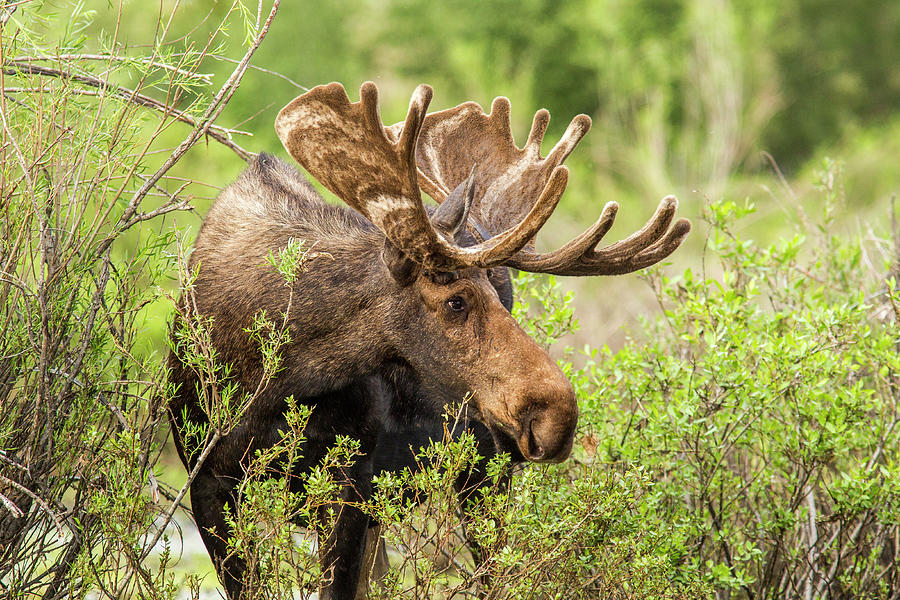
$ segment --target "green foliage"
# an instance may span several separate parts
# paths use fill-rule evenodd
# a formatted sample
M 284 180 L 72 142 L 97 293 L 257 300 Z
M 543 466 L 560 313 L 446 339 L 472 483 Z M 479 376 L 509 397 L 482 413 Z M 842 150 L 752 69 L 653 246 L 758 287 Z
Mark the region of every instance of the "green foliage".
M 718 275 L 698 277 L 691 269 L 672 279 L 655 270 L 648 278 L 666 309 L 664 319 L 647 324 L 648 342 L 631 342 L 619 352 L 596 352 L 578 377 L 603 384 L 601 390 L 582 401 L 582 420 L 598 441 L 598 458 L 614 464 L 643 466 L 656 480 L 651 493 L 671 522 L 684 523 L 686 562 L 697 566 L 722 597 L 823 597 L 847 592 L 854 597 L 881 597 L 898 585 L 895 539 L 900 501 L 897 491 L 898 334 L 894 284 L 869 256 L 870 247 L 832 235 L 827 226 L 762 249 L 734 232 L 735 219 L 753 212 L 753 206 L 724 202 L 709 205 L 705 216 L 710 225 L 704 274 L 715 269 Z M 833 170 L 822 172 L 823 218 L 827 224 L 837 188 Z
M 287 285 L 294 284 L 299 274 L 303 272 L 307 261 L 315 258 L 324 256 L 330 258 L 332 257 L 327 253 L 316 252 L 303 240 L 291 238 L 285 248 L 270 252 L 266 260 L 282 275 Z
M 294 590 L 300 590 L 303 598 L 317 588 L 322 574 L 311 533 L 301 536 L 296 535 L 295 522 L 305 523 L 309 531 L 329 531 L 334 525 L 334 500 L 341 486 L 335 480 L 335 473 L 355 460 L 358 455 L 358 444 L 345 438 L 339 438 L 322 463 L 305 475 L 303 488 L 298 492 L 289 477 L 272 475 L 288 473 L 301 455 L 304 430 L 311 411 L 309 407 L 297 405 L 292 397 L 288 397 L 285 419 L 289 429 L 280 432 L 281 438 L 275 445 L 257 453 L 247 468 L 245 478 L 238 487 L 241 499 L 236 511 L 228 510 L 226 520 L 233 533 L 226 539 L 231 552 L 246 563 L 245 584 L 250 598 L 294 597 Z
M 567 210 L 578 213 L 603 191 L 657 192 L 699 188 L 715 200 L 706 205 L 703 263 L 672 278 L 654 270 L 645 276 L 666 312 L 620 350 L 587 348 L 584 367 L 560 342 L 577 327 L 572 297 L 553 280 L 519 275 L 515 315 L 536 341 L 560 355 L 578 395 L 582 417 L 572 460 L 560 465 L 522 467 L 504 484 L 510 465 L 503 455 L 488 462 L 489 485 L 468 505 L 467 529 L 478 549 L 464 543 L 452 482 L 479 460 L 471 437 L 448 437 L 420 451 L 418 471 L 383 476 L 369 506 L 397 553 L 393 570 L 372 589 L 376 598 L 459 597 L 480 587 L 492 598 L 759 598 L 892 597 L 899 588 L 897 545 L 900 508 L 897 419 L 899 270 L 884 257 L 897 251 L 880 228 L 863 242 L 837 233 L 848 208 L 871 206 L 883 220 L 885 190 L 895 190 L 898 93 L 897 3 L 820 0 L 710 3 L 697 0 L 453 2 L 343 0 L 316 4 L 287 3 L 255 61 L 282 72 L 253 71 L 224 114 L 256 135 L 254 151 L 279 147 L 270 125 L 276 111 L 304 87 L 339 79 L 351 91 L 363 78 L 380 77 L 387 123 L 402 118 L 408 78 L 436 85 L 436 108 L 502 94 L 512 96 L 517 134 L 538 105 L 565 116 L 585 111 L 595 119 L 594 140 L 569 161 L 600 172 L 571 182 Z M 160 353 L 174 306 L 173 347 L 202 382 L 196 391 L 208 424 L 184 419 L 184 450 L 196 461 L 237 425 L 256 395 L 282 369 L 281 350 L 290 342 L 285 315 L 257 314 L 246 333 L 258 346 L 265 369 L 257 390 L 237 390 L 211 344 L 210 326 L 175 296 L 189 299 L 194 274 L 185 269 L 186 240 L 165 220 L 168 213 L 202 206 L 214 192 L 198 183 L 198 175 L 220 187 L 244 165 L 214 143 L 154 176 L 213 102 L 216 89 L 261 27 L 255 6 L 177 2 L 178 13 L 160 16 L 155 4 L 66 3 L 33 1 L 0 8 L 2 142 L 0 149 L 0 589 L 10 598 L 110 596 L 166 598 L 199 593 L 203 565 L 185 564 L 164 526 L 184 503 L 184 473 L 166 464 L 165 409 L 169 396 Z M 333 524 L 346 483 L 335 475 L 359 454 L 356 442 L 345 438 L 297 487 L 281 476 L 301 454 L 307 411 L 288 398 L 287 429 L 277 445 L 249 458 L 241 502 L 230 515 L 232 549 L 248 562 L 254 593 L 271 597 L 311 593 L 322 576 L 311 540 L 295 523 L 325 532 Z M 748 201 L 727 199 L 729 177 L 755 169 L 755 150 L 770 149 L 778 162 L 797 168 L 812 154 L 801 181 L 815 181 L 808 216 L 772 227 L 777 243 L 749 240 L 742 225 L 763 211 L 757 181 Z M 297 239 L 269 259 L 289 285 L 316 250 Z M 820 148 L 842 136 L 849 180 Z M 218 128 L 227 141 L 241 133 Z
M 380 524 L 385 539 L 400 551 L 400 561 L 369 590 L 371 598 L 451 598 L 465 590 L 481 589 L 489 598 L 706 598 L 710 591 L 699 565 L 687 562 L 688 525 L 681 520 L 671 521 L 667 503 L 657 492 L 649 472 L 640 465 L 609 464 L 599 459 L 595 435 L 582 435 L 576 440 L 575 460 L 558 465 L 517 467 L 509 483 L 509 457 L 501 453 L 482 466 L 489 480 L 473 494 L 459 516 L 454 483 L 482 461 L 471 434 L 451 436 L 455 421 L 449 413 L 443 441 L 434 440 L 419 452 L 417 470 L 384 474 L 376 478 L 377 492 L 367 508 Z M 571 308 L 572 292 L 563 292 L 554 278 L 522 274 L 517 279 L 517 301 L 514 313 L 536 339 L 549 346 L 576 327 Z M 582 395 L 594 394 L 594 383 L 585 381 L 589 375 L 583 371 L 577 384 Z M 563 367 L 571 373 L 571 363 Z
M 554 114 L 590 114 L 603 124 L 604 156 L 625 178 L 640 173 L 656 184 L 672 184 L 659 177 L 708 185 L 746 164 L 749 150 L 767 150 L 780 162 L 796 168 L 821 145 L 836 141 L 847 126 L 878 124 L 895 113 L 900 99 L 900 81 L 893 72 L 894 58 L 900 51 L 897 32 L 900 10 L 894 2 L 869 2 L 862 8 L 839 0 L 709 2 L 698 0 L 643 0 L 628 2 L 585 0 L 561 3 L 548 0 L 483 2 L 463 0 L 447 3 L 406 0 L 392 2 L 378 43 L 398 50 L 390 55 L 400 73 L 412 79 L 436 79 L 460 97 L 490 97 L 499 81 L 526 101 L 546 106 Z
M 472 436 L 465 436 L 432 443 L 420 452 L 418 471 L 382 475 L 370 508 L 388 542 L 401 549 L 401 560 L 386 577 L 372 587 L 374 598 L 451 598 L 463 590 L 481 587 L 490 598 L 696 598 L 706 596 L 707 588 L 696 574 L 677 566 L 683 551 L 677 529 L 660 519 L 649 476 L 639 467 L 620 471 L 592 461 L 517 470 L 508 489 L 498 477 L 508 468 L 505 454 L 493 458 L 487 468 L 494 482 L 477 491 L 466 506 L 466 532 L 476 546 L 468 548 L 461 541 L 458 518 L 453 518 L 457 501 L 452 483 L 478 460 Z
M 214 35 L 205 50 L 196 50 L 193 38 L 168 39 L 167 15 L 156 15 L 148 24 L 159 27 L 148 44 L 134 49 L 115 34 L 91 35 L 102 13 L 80 3 L 32 2 L 6 3 L 0 13 L 0 84 L 0 212 L 0 409 L 0 588 L 6 598 L 59 598 L 103 590 L 111 597 L 173 598 L 180 587 L 173 571 L 173 555 L 166 531 L 185 494 L 161 475 L 160 459 L 165 438 L 166 406 L 171 395 L 161 357 L 141 351 L 141 312 L 147 304 L 166 301 L 162 285 L 176 267 L 175 236 L 163 222 L 164 215 L 189 208 L 184 182 L 170 178 L 169 170 L 200 137 L 196 118 L 216 105 L 208 76 L 195 72 L 206 51 L 217 43 Z M 159 145 L 159 138 L 178 118 L 191 133 L 175 151 Z M 197 427 L 190 433 L 199 449 L 222 432 Z M 193 334 L 205 336 L 204 323 Z
M 512 313 L 522 328 L 539 344 L 546 348 L 557 344 L 562 337 L 578 330 L 578 322 L 574 315 L 574 295 L 573 291 L 563 292 L 554 276 L 541 277 L 527 272 L 520 272 L 515 281 L 516 298 Z

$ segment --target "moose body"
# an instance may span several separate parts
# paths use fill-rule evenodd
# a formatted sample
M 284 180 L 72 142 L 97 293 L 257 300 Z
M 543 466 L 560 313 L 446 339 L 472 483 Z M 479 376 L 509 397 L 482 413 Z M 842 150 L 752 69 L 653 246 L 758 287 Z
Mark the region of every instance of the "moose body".
M 298 475 L 319 463 L 341 434 L 359 440 L 361 456 L 344 475 L 347 479 L 343 501 L 360 501 L 370 493 L 372 476 L 383 470 L 397 470 L 413 462 L 408 443 L 427 437 L 427 428 L 413 428 L 414 423 L 435 421 L 447 400 L 461 400 L 464 394 L 449 396 L 421 386 L 409 365 L 392 351 L 388 335 L 425 343 L 408 311 L 396 300 L 393 280 L 386 268 L 378 274 L 384 238 L 372 224 L 350 210 L 326 204 L 294 168 L 263 153 L 213 205 L 197 238 L 190 265 L 199 269 L 192 296 L 198 313 L 211 318 L 210 341 L 231 368 L 230 376 L 251 392 L 263 377 L 261 354 L 246 332 L 260 310 L 274 316 L 287 312 L 290 293 L 290 346 L 282 350 L 283 370 L 248 409 L 241 423 L 217 444 L 191 486 L 192 506 L 203 540 L 218 565 L 230 596 L 240 598 L 245 567 L 236 557 L 227 559 L 225 507 L 237 507 L 236 490 L 255 451 L 271 447 L 289 427 L 284 417 L 287 395 L 314 408 L 304 432 L 303 458 L 294 466 Z M 331 539 L 321 542 L 328 555 L 322 561 L 333 568 L 331 592 L 334 598 L 351 597 L 349 590 L 356 588 L 368 518 L 357 509 L 344 507 Z M 314 240 L 321 257 L 311 260 L 291 291 L 285 286 L 283 277 L 265 260 L 272 250 L 284 248 L 291 239 Z M 180 386 L 170 412 L 178 430 L 184 415 L 195 424 L 207 421 L 196 396 L 194 376 L 173 353 L 170 378 Z M 486 276 L 484 286 L 504 313 L 509 313 Z M 191 469 L 191 458 L 181 449 L 182 460 Z
M 288 151 L 315 177 L 356 211 L 327 204 L 295 168 L 263 153 L 214 202 L 197 237 L 189 265 L 198 272 L 191 292 L 185 295 L 177 319 L 204 318 L 219 365 L 228 365 L 228 382 L 256 396 L 238 423 L 211 448 L 191 485 L 193 511 L 203 539 L 232 600 L 245 596 L 246 566 L 228 550 L 226 512 L 239 510 L 238 486 L 255 451 L 273 446 L 285 429 L 286 396 L 312 407 L 302 457 L 292 468 L 297 475 L 319 463 L 340 434 L 359 440 L 361 457 L 341 474 L 341 500 L 357 502 L 370 495 L 378 444 L 400 424 L 414 424 L 419 417 L 433 420 L 447 403 L 470 397 L 470 410 L 501 448 L 510 448 L 529 462 L 558 462 L 569 454 L 578 417 L 573 389 L 554 361 L 519 328 L 499 296 L 508 294 L 507 266 L 539 272 L 588 275 L 628 273 L 664 258 L 680 244 L 689 227 L 683 219 L 670 228 L 676 201 L 667 197 L 650 223 L 633 237 L 598 251 L 596 245 L 612 224 L 616 208 L 611 202 L 592 228 L 555 253 L 537 254 L 532 249 L 534 235 L 547 219 L 565 188 L 567 172 L 561 164 L 590 126 L 587 117 L 577 117 L 546 160 L 538 153 L 549 115 L 538 112 L 525 150 L 516 149 L 509 134 L 508 102 L 498 98 L 489 117 L 471 102 L 441 113 L 425 114 L 432 91 L 421 85 L 414 96 L 405 122 L 386 129 L 380 122 L 374 85 L 364 84 L 360 103 L 351 103 L 338 83 L 315 88 L 283 109 L 275 126 Z M 320 540 L 320 559 L 328 576 L 319 597 L 349 599 L 356 593 L 369 518 L 354 506 L 343 505 L 328 540 Z M 184 431 L 184 422 L 209 423 L 200 398 L 205 380 L 174 350 L 170 359 L 170 379 L 178 386 L 169 411 L 176 432 Z M 260 311 L 285 322 L 291 339 L 281 350 L 281 371 L 266 384 L 260 347 L 246 332 Z M 316 252 L 290 286 L 266 258 L 291 244 L 291 240 L 305 240 Z M 179 453 L 190 471 L 198 459 L 176 434 Z M 420 200 L 419 176 L 425 190 L 441 204 L 428 213 Z M 290 477 L 291 488 L 300 488 L 300 478 Z

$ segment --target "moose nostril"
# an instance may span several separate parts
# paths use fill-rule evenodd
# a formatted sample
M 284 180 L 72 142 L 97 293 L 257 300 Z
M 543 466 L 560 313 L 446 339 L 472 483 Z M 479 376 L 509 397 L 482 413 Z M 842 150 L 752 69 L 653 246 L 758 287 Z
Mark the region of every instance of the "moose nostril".
M 549 462 L 557 463 L 563 461 L 571 452 L 577 420 L 577 409 L 573 410 L 548 409 L 542 408 L 524 413 L 520 419 L 518 442 L 520 452 L 529 461 L 542 463 Z
M 528 426 L 528 458 L 533 461 L 540 461 L 544 456 L 545 452 L 542 444 L 538 440 L 534 432 L 534 427 L 535 419 L 531 419 Z

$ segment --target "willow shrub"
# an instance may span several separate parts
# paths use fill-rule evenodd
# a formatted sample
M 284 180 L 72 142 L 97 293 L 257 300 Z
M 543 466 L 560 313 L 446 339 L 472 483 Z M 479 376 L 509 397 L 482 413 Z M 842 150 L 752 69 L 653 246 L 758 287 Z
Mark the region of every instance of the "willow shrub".
M 833 234 L 832 208 L 842 200 L 831 171 L 823 173 L 821 191 L 825 209 L 821 226 L 764 249 L 737 234 L 734 224 L 754 207 L 727 202 L 711 204 L 705 214 L 709 230 L 702 273 L 716 271 L 715 277 L 688 270 L 673 279 L 655 271 L 648 276 L 666 313 L 646 326 L 646 340 L 628 343 L 620 352 L 590 351 L 591 362 L 575 377 L 582 394 L 582 425 L 598 443 L 593 460 L 614 468 L 642 467 L 654 481 L 647 499 L 661 511 L 655 517 L 678 525 L 683 544 L 678 568 L 701 573 L 720 598 L 885 598 L 900 595 L 900 578 L 897 570 L 900 508 L 898 382 L 898 291 L 890 264 L 893 245 L 873 238 L 866 243 Z
M 465 439 L 435 445 L 421 454 L 422 473 L 385 476 L 375 512 L 402 553 L 394 573 L 382 582 L 382 597 L 451 597 L 483 574 L 490 578 L 484 591 L 490 598 L 656 598 L 669 597 L 766 598 L 888 598 L 900 596 L 897 555 L 900 532 L 898 368 L 900 292 L 895 279 L 895 241 L 833 233 L 843 224 L 832 218 L 842 199 L 832 162 L 821 175 L 822 213 L 816 226 L 797 225 L 797 236 L 763 248 L 738 234 L 742 219 L 754 211 L 753 205 L 722 201 L 705 207 L 706 242 L 702 267 L 670 278 L 658 269 L 645 274 L 665 310 L 619 351 L 587 348 L 588 363 L 577 371 L 564 361 L 580 399 L 581 417 L 573 458 L 560 465 L 519 467 L 508 489 L 499 484 L 482 498 L 468 533 L 484 548 L 482 563 L 473 563 L 453 533 L 454 498 L 447 490 L 474 447 Z M 518 317 L 540 342 L 552 343 L 574 324 L 568 301 L 551 281 L 520 277 Z M 442 573 L 421 555 L 423 537 L 456 568 Z M 420 513 L 390 490 L 405 486 L 428 498 Z M 490 472 L 499 473 L 501 459 L 494 459 Z
M 80 3 L 33 2 L 4 3 L 0 16 L 0 308 L 0 594 L 5 598 L 129 597 L 172 598 L 182 583 L 172 570 L 174 529 L 167 529 L 184 496 L 183 477 L 162 472 L 160 459 L 166 438 L 166 399 L 169 393 L 161 357 L 142 354 L 142 308 L 155 301 L 164 302 L 162 289 L 175 267 L 173 227 L 163 222 L 166 214 L 191 208 L 187 182 L 170 171 L 206 135 L 244 155 L 248 154 L 228 138 L 231 132 L 214 123 L 246 70 L 246 61 L 237 66 L 227 81 L 214 83 L 198 70 L 204 59 L 223 46 L 224 31 L 200 38 L 172 36 L 168 26 L 175 14 L 162 11 L 149 23 L 149 43 L 128 45 L 117 26 L 99 34 L 94 26 L 98 15 Z M 267 31 L 234 8 L 220 28 L 232 23 L 248 29 L 247 61 Z M 160 141 L 167 131 L 184 139 L 172 150 Z M 114 18 L 128 20 L 127 6 L 119 5 Z

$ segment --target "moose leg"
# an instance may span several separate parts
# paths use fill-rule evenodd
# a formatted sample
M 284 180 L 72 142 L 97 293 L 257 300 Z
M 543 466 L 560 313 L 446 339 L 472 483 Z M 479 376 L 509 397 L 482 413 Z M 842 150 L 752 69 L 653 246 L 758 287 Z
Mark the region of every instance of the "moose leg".
M 327 522 L 326 515 L 330 507 L 337 516 L 330 531 L 319 529 L 319 554 L 323 575 L 319 596 L 320 600 L 354 600 L 363 571 L 363 558 L 370 518 L 357 506 L 370 498 L 372 489 L 373 465 L 373 453 L 377 437 L 377 428 L 364 428 L 355 432 L 360 440 L 360 455 L 354 464 L 336 469 L 333 473 L 335 481 L 341 485 L 338 501 L 330 506 L 323 507 L 320 511 L 320 528 Z
M 384 541 L 381 535 L 381 525 L 375 525 L 368 528 L 364 555 L 355 600 L 365 600 L 367 596 L 370 582 L 378 582 L 385 576 L 390 566 Z
M 332 472 L 335 482 L 341 485 L 338 502 L 321 509 L 319 523 L 319 552 L 323 575 L 319 599 L 324 600 L 354 600 L 359 582 L 370 518 L 358 508 L 359 504 L 367 501 L 371 495 L 374 464 L 374 452 L 381 429 L 381 421 L 386 400 L 379 380 L 370 378 L 361 380 L 318 400 L 307 427 L 308 456 L 324 456 L 328 448 L 335 443 L 336 424 L 340 424 L 340 432 L 358 440 L 360 454 L 352 464 L 336 468 Z M 330 531 L 323 527 L 330 507 L 336 518 Z
M 225 519 L 226 505 L 233 513 L 235 508 L 234 489 L 226 485 L 222 479 L 211 474 L 201 472 L 191 485 L 191 500 L 194 517 L 201 537 L 214 563 L 216 569 L 230 599 L 240 600 L 243 590 L 243 582 L 247 564 L 239 557 L 229 555 L 227 540 L 230 534 L 230 529 Z
M 323 582 L 319 596 L 320 600 L 351 600 L 355 597 L 360 578 L 366 534 L 368 527 L 368 517 L 357 509 L 346 506 L 339 509 L 340 513 L 331 533 L 320 546 L 320 560 L 324 571 Z

